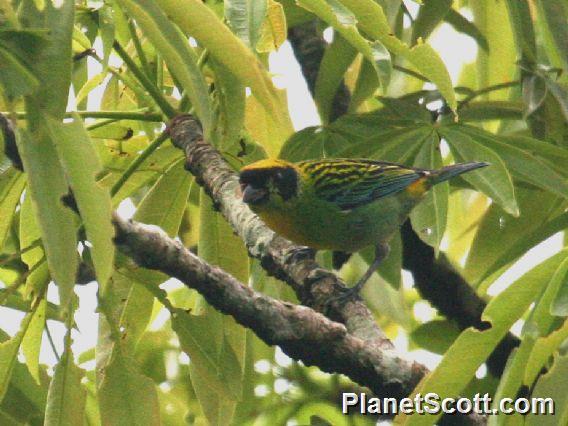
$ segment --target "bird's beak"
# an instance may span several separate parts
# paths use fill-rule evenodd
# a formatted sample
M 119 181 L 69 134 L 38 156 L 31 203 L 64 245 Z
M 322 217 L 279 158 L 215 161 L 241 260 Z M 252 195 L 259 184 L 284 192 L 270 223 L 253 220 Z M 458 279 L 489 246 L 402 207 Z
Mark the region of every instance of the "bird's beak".
M 245 185 L 241 188 L 242 190 L 242 199 L 244 203 L 254 205 L 262 203 L 266 199 L 269 191 L 265 188 L 255 188 L 250 185 Z

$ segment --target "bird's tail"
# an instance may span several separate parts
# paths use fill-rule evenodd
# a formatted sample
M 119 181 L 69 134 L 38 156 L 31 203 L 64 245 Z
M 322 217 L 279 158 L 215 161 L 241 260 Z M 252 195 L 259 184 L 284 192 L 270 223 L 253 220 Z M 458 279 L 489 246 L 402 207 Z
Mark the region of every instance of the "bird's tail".
M 430 181 L 433 185 L 450 179 L 454 177 L 473 170 L 480 168 L 485 167 L 489 165 L 489 163 L 483 162 L 471 162 L 467 163 L 460 163 L 444 167 L 438 170 L 433 171 L 431 180 Z

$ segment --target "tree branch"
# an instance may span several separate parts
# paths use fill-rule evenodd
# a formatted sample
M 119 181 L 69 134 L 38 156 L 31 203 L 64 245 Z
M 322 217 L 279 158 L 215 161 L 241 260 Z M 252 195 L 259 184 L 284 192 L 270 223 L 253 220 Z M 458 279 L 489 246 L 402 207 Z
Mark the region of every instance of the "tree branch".
M 268 228 L 241 200 L 237 174 L 225 161 L 218 151 L 203 139 L 200 125 L 192 116 L 185 115 L 174 118 L 169 126 L 169 134 L 174 145 L 184 151 L 186 158 L 186 167 L 195 176 L 197 181 L 212 198 L 216 206 L 235 231 L 243 240 L 251 256 L 260 260 L 263 267 L 270 274 L 286 282 L 293 288 L 302 304 L 312 307 L 320 312 L 327 312 L 330 317 L 346 325 L 349 332 L 359 338 L 370 341 L 384 349 L 393 350 L 393 345 L 377 326 L 371 313 L 360 299 L 341 304 L 328 304 L 331 299 L 340 295 L 345 285 L 335 274 L 320 267 L 313 258 L 313 254 L 281 237 Z
M 256 292 L 219 268 L 208 264 L 185 248 L 182 243 L 168 237 L 163 231 L 132 221 L 125 220 L 114 214 L 113 221 L 116 232 L 115 242 L 120 249 L 142 267 L 158 270 L 181 281 L 187 286 L 196 290 L 214 307 L 223 313 L 233 316 L 237 322 L 253 331 L 267 344 L 280 346 L 287 355 L 308 365 L 314 365 L 327 372 L 345 374 L 354 381 L 369 388 L 378 395 L 399 398 L 407 397 L 427 371 L 426 367 L 392 355 L 391 351 L 385 351 L 377 344 L 373 344 L 349 334 L 343 324 L 332 321 L 308 307 L 282 302 Z

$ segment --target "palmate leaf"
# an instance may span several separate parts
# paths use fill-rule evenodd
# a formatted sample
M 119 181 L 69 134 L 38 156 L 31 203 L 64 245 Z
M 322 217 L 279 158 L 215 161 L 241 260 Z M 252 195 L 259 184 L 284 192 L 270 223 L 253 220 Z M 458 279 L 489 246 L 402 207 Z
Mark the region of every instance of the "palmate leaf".
M 449 192 L 449 182 L 443 182 L 436 185 L 427 193 L 422 201 L 411 212 L 410 217 L 413 227 L 421 239 L 434 248 L 437 256 L 438 254 L 440 245 L 446 228 Z M 417 167 L 431 169 L 438 169 L 442 167 L 442 158 L 439 145 L 439 138 L 434 133 L 430 138 L 426 139 L 416 157 L 414 165 Z
M 568 199 L 568 183 L 567 179 L 559 174 L 540 158 L 539 153 L 532 153 L 515 146 L 502 142 L 499 136 L 490 133 L 474 127 L 464 125 L 459 127 L 459 130 L 469 135 L 477 142 L 494 151 L 501 157 L 514 177 Z
M 509 170 L 499 155 L 491 149 L 481 144 L 464 132 L 457 126 L 445 126 L 438 129 L 440 135 L 446 139 L 449 144 L 453 154 L 458 162 L 483 161 L 487 162 L 491 165 L 481 170 L 476 170 L 462 175 L 463 179 L 491 198 L 505 209 L 510 215 L 519 216 L 519 211 L 518 206 L 515 198 L 514 189 Z

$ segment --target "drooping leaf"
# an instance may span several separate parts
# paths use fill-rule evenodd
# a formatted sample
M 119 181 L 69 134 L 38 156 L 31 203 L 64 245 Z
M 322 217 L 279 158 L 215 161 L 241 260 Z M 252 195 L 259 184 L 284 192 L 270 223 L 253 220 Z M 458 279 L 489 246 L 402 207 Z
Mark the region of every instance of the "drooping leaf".
M 101 170 L 101 166 L 97 154 L 81 120 L 76 116 L 74 121 L 66 124 L 47 118 L 46 123 L 53 143 L 55 147 L 72 190 L 89 240 L 92 246 L 91 251 L 93 263 L 99 284 L 104 287 L 112 272 L 114 256 L 114 245 L 112 241 L 114 231 L 111 222 L 111 202 L 109 193 L 98 184 L 96 177 Z
M 14 170 L 11 174 L 11 176 L 2 177 L 0 181 L 0 215 L 3 219 L 0 223 L 0 251 L 3 247 L 15 214 L 15 210 L 17 205 L 20 200 L 21 195 L 26 183 L 26 179 L 25 175 L 18 173 Z
M 381 42 L 392 54 L 401 56 L 408 60 L 418 71 L 435 84 L 446 100 L 449 106 L 455 111 L 457 105 L 452 84 L 448 71 L 436 51 L 426 44 L 418 44 L 411 48 L 400 40 L 392 35 L 392 30 L 380 5 L 372 0 L 341 0 L 341 4 L 354 16 L 360 29 L 374 40 Z
M 479 46 L 487 52 L 489 50 L 489 46 L 487 40 L 481 31 L 477 27 L 474 23 L 470 21 L 461 14 L 454 9 L 450 8 L 447 14 L 445 15 L 444 20 L 449 24 L 457 31 L 466 34 L 475 39 Z
M 267 15 L 262 25 L 260 39 L 256 46 L 256 50 L 261 53 L 271 52 L 277 50 L 287 40 L 287 27 L 286 18 L 282 4 L 274 0 L 268 0 L 268 8 Z
M 330 1 L 326 3 L 324 0 L 299 0 L 298 4 L 310 11 L 330 25 L 343 36 L 343 38 L 347 41 L 372 64 L 382 85 L 386 87 L 390 79 L 391 65 L 390 55 L 379 39 L 371 43 L 360 34 L 357 25 L 357 18 L 347 7 L 337 0 Z
M 322 122 L 325 124 L 330 121 L 330 115 L 333 108 L 333 104 L 337 90 L 343 80 L 344 75 L 350 65 L 355 58 L 356 54 L 355 48 L 350 44 L 339 34 L 335 34 L 332 43 L 326 49 L 318 70 L 318 74 L 315 86 L 314 97 Z
M 224 0 L 225 17 L 229 26 L 235 35 L 237 35 L 250 49 L 255 49 L 258 41 L 261 35 L 261 28 L 267 14 L 268 8 L 268 0 L 255 1 L 247 0 Z
M 41 232 L 42 241 L 45 251 L 51 275 L 59 287 L 61 304 L 66 305 L 70 298 L 75 280 L 78 263 L 77 258 L 77 245 L 76 232 L 72 210 L 63 205 L 62 198 L 69 193 L 65 174 L 52 141 L 47 135 L 40 139 L 38 134 L 31 134 L 24 130 L 18 130 L 18 147 L 27 173 L 28 183 L 27 188 L 32 199 L 36 218 Z
M 204 47 L 220 62 L 228 68 L 246 86 L 251 88 L 252 93 L 266 109 L 267 113 L 276 123 L 280 123 L 287 115 L 287 111 L 280 109 L 278 101 L 276 91 L 263 66 L 260 62 L 241 40 L 236 37 L 215 15 L 213 11 L 199 0 L 156 0 L 156 2 L 169 17 L 185 32 L 193 37 Z M 179 13 L 180 10 L 191 10 L 191 13 Z M 226 52 L 231 52 L 230 56 Z
M 194 108 L 207 135 L 212 131 L 212 114 L 207 85 L 203 76 L 197 64 L 197 56 L 191 48 L 177 27 L 172 24 L 166 13 L 152 0 L 133 1 L 129 0 L 119 0 L 120 4 L 134 17 L 143 30 L 145 34 L 159 51 L 172 73 L 182 85 Z M 182 15 L 194 15 L 194 9 L 190 7 L 185 10 L 192 10 L 192 13 Z
M 419 38 L 426 39 L 430 35 L 440 22 L 442 22 L 451 8 L 452 0 L 427 0 L 420 8 L 417 16 L 413 24 L 412 29 L 411 43 L 415 44 Z
M 98 390 L 98 394 L 102 424 L 113 426 L 117 425 L 160 425 L 160 417 L 157 392 L 153 381 L 139 372 L 136 367 L 136 362 L 124 354 L 116 347 L 108 364 L 102 371 L 102 381 Z
M 66 349 L 55 369 L 54 375 L 50 385 L 48 394 L 45 421 L 45 426 L 57 426 L 62 425 L 79 426 L 84 424 L 84 416 L 86 392 L 81 383 L 84 372 L 75 365 L 72 352 Z
M 33 316 L 27 329 L 22 341 L 22 350 L 25 358 L 26 364 L 32 376 L 36 381 L 37 384 L 40 384 L 40 380 L 39 359 L 42 340 L 42 336 L 46 321 L 46 312 L 47 302 L 43 297 L 38 303 L 37 307 L 33 313 Z

